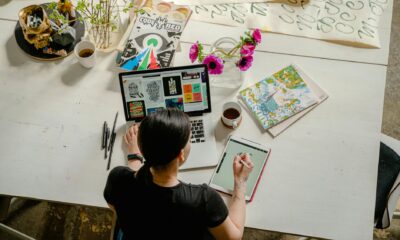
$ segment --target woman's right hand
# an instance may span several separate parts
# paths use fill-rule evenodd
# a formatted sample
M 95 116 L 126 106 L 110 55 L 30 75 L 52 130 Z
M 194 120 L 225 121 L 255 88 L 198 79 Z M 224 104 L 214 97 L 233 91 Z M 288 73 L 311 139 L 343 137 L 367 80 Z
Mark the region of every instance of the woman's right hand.
M 247 180 L 254 166 L 253 162 L 252 162 L 248 153 L 243 153 L 245 154 L 236 155 L 233 162 L 233 168 L 234 178 L 235 184 L 240 183 L 245 183 Z M 241 162 L 243 161 L 244 163 Z

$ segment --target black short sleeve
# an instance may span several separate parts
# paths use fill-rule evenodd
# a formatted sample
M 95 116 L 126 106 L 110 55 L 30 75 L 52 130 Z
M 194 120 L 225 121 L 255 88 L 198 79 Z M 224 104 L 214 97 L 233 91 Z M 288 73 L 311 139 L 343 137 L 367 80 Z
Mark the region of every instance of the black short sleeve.
M 207 227 L 211 228 L 219 225 L 223 223 L 227 217 L 229 213 L 229 212 L 226 205 L 220 195 L 213 189 L 206 185 L 206 189 L 205 194 L 206 197 L 205 202 L 205 212 L 206 214 L 205 218 Z
M 132 178 L 134 173 L 129 167 L 122 166 L 118 166 L 111 170 L 109 174 L 103 195 L 107 203 L 112 204 L 110 205 L 115 205 L 119 195 L 119 193 L 122 189 L 123 192 L 124 187 L 130 178 Z

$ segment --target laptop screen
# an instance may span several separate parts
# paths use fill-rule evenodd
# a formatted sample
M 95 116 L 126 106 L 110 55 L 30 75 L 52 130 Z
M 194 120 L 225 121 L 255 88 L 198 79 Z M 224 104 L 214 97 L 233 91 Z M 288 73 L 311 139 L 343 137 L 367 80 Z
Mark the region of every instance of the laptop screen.
M 140 121 L 146 116 L 163 108 L 170 108 L 175 107 L 191 115 L 207 112 L 211 112 L 211 105 L 208 72 L 205 64 L 178 67 L 120 73 L 119 78 L 124 108 L 125 116 L 127 121 Z

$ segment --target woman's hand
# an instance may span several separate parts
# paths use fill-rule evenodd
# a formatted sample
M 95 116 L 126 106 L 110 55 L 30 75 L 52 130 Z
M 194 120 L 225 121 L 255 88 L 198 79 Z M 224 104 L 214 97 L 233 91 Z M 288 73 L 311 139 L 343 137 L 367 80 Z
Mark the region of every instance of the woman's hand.
M 248 153 L 243 153 L 245 154 L 236 155 L 233 162 L 233 168 L 234 178 L 235 184 L 243 183 L 247 182 L 247 180 L 254 166 L 253 162 L 252 162 Z
M 128 154 L 140 154 L 141 156 L 141 153 L 137 143 L 137 137 L 139 128 L 138 124 L 133 124 L 128 130 L 124 136 L 124 139 L 127 146 Z

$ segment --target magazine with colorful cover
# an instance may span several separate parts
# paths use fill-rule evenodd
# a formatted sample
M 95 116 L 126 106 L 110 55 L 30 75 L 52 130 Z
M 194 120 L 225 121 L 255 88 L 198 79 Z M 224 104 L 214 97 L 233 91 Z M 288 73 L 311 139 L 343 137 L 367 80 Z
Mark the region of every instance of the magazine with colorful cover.
M 317 103 L 317 98 L 302 78 L 293 65 L 289 65 L 283 69 L 253 85 L 240 91 L 239 95 L 245 104 L 254 115 L 264 129 L 268 129 Z
M 296 65 L 293 65 L 307 85 L 316 96 L 317 98 L 317 103 L 314 105 L 305 110 L 298 113 L 291 117 L 272 127 L 268 129 L 268 132 L 274 137 L 278 136 L 281 133 L 294 123 L 305 115 L 328 98 L 329 96 L 327 92 L 317 83 L 310 78 L 301 68 Z
M 128 71 L 135 70 L 157 69 L 171 66 L 172 61 L 182 33 L 191 14 L 191 9 L 184 6 L 178 6 L 171 3 L 161 2 L 156 2 L 156 6 L 143 12 L 138 14 L 123 51 L 121 55 L 117 57 L 117 65 L 121 68 Z

